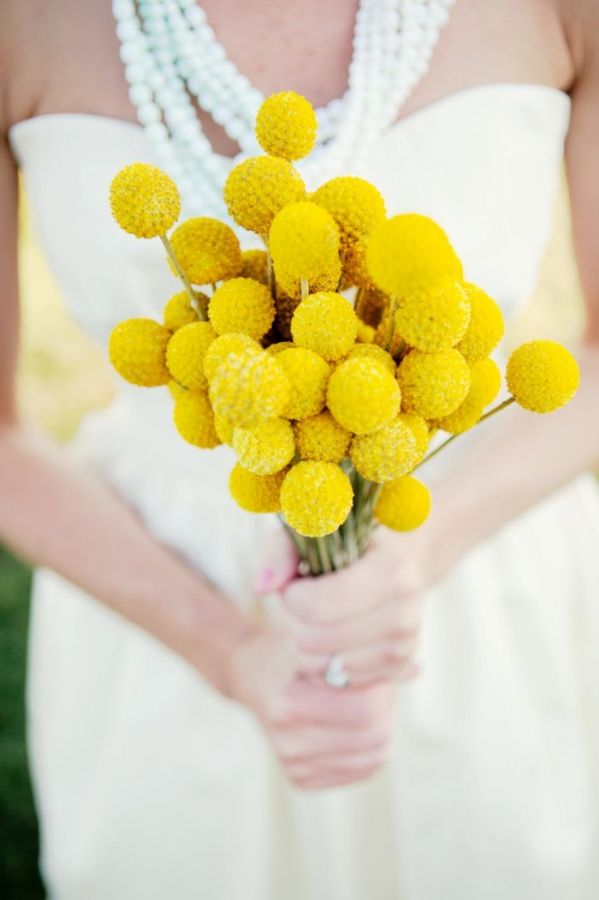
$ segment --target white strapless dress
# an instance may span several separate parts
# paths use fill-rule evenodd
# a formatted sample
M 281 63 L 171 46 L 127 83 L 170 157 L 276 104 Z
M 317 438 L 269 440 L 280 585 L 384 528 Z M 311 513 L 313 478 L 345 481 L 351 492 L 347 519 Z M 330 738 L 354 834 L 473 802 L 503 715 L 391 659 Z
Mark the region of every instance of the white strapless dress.
M 573 482 L 477 548 L 430 594 L 421 637 L 422 676 L 397 692 L 397 726 L 392 760 L 374 780 L 349 788 L 305 795 L 288 786 L 251 714 L 222 698 L 167 649 L 50 571 L 38 571 L 35 580 L 29 676 L 30 750 L 43 836 L 42 867 L 54 900 L 480 900 L 594 900 L 599 894 L 597 823 L 599 772 L 599 501 L 591 475 Z M 400 121 L 379 144 L 363 173 L 380 187 L 392 212 L 415 211 L 433 216 L 445 227 L 465 263 L 466 275 L 491 293 L 510 317 L 532 290 L 549 226 L 569 117 L 569 98 L 551 88 L 506 84 L 463 90 Z M 23 172 L 38 232 L 74 317 L 103 347 L 115 322 L 130 316 L 156 316 L 176 286 L 157 243 L 137 241 L 119 231 L 108 213 L 107 186 L 114 172 L 131 161 L 155 161 L 143 129 L 111 119 L 81 115 L 50 115 L 19 123 L 9 137 Z M 181 441 L 169 423 L 171 403 L 166 390 L 133 390 L 119 380 L 116 403 L 86 419 L 74 447 L 137 509 L 150 529 L 226 590 L 239 604 L 252 604 L 251 586 L 266 533 L 277 522 L 244 514 L 227 496 L 230 450 L 199 451 Z

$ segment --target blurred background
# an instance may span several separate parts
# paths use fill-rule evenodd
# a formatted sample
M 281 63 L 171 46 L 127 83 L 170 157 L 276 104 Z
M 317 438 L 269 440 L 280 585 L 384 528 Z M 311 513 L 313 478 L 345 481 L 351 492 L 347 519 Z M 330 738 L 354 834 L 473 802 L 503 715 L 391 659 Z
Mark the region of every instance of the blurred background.
M 89 410 L 110 403 L 111 387 L 104 348 L 93 345 L 67 317 L 58 292 L 36 244 L 23 199 L 21 221 L 22 346 L 19 385 L 20 404 L 25 417 L 63 443 L 73 435 L 82 416 Z M 0 896 L 7 900 L 38 900 L 44 896 L 37 869 L 38 840 L 34 804 L 27 770 L 24 700 L 27 625 L 29 608 L 30 570 L 0 546 Z M 583 308 L 572 252 L 566 188 L 563 184 L 556 206 L 552 232 L 538 286 L 517 320 L 511 323 L 506 341 L 511 345 L 533 336 L 558 339 L 567 342 L 575 340 L 583 327 Z

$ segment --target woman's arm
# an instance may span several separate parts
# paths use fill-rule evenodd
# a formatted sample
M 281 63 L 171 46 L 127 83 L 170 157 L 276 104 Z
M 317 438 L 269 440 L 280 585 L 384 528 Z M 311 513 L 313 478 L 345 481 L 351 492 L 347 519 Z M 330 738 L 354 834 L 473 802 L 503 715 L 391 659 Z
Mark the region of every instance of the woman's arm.
M 577 354 L 581 369 L 581 387 L 575 399 L 565 408 L 548 416 L 531 414 L 513 407 L 490 427 L 486 437 L 465 452 L 458 463 L 432 485 L 433 511 L 427 523 L 417 531 L 401 537 L 381 529 L 369 553 L 350 570 L 314 580 L 294 580 L 285 592 L 300 647 L 312 654 L 314 671 L 321 667 L 329 654 L 342 652 L 355 682 L 405 676 L 416 645 L 422 592 L 454 565 L 470 548 L 577 475 L 599 465 L 599 5 L 595 0 L 579 3 L 570 41 L 578 74 L 572 93 L 572 123 L 567 145 L 567 163 L 576 249 L 582 285 L 587 300 L 588 320 L 583 346 Z M 290 573 L 281 569 L 273 576 L 278 585 L 285 585 Z

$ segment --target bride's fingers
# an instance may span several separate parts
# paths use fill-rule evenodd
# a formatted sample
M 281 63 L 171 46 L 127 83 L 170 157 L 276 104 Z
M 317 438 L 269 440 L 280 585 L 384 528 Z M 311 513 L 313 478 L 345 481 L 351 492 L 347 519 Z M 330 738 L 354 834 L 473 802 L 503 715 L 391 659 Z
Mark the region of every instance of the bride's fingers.
M 273 736 L 273 744 L 278 755 L 286 765 L 305 764 L 326 757 L 335 758 L 355 754 L 375 753 L 384 751 L 389 738 L 389 728 L 382 728 L 365 733 L 357 730 L 351 731 L 335 729 L 303 727 L 299 729 L 282 729 Z
M 285 771 L 295 784 L 305 789 L 313 789 L 329 787 L 353 783 L 364 779 L 372 775 L 382 767 L 387 760 L 388 752 L 379 752 L 359 754 L 333 759 L 326 757 L 314 760 L 308 763 L 296 763 L 285 766 Z
M 260 569 L 254 583 L 254 589 L 258 596 L 284 590 L 298 574 L 299 556 L 291 540 L 282 528 L 270 538 Z

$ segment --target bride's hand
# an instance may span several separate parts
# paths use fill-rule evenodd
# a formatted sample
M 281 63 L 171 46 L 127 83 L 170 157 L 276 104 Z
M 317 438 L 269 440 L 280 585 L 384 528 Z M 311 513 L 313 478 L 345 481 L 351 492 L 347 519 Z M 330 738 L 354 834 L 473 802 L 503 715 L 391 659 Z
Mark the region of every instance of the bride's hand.
M 304 789 L 319 789 L 348 784 L 368 778 L 380 768 L 387 757 L 392 730 L 393 690 L 390 685 L 335 690 L 320 680 L 307 681 L 297 675 L 297 647 L 288 632 L 257 627 L 248 632 L 235 649 L 229 662 L 229 691 L 232 698 L 243 704 L 255 714 L 268 736 L 284 770 L 292 782 Z
M 371 546 L 363 558 L 344 570 L 315 578 L 297 578 L 289 556 L 278 551 L 273 558 L 276 562 L 264 569 L 270 576 L 270 584 L 263 587 L 281 591 L 290 630 L 302 654 L 301 665 L 303 672 L 321 676 L 333 654 L 339 654 L 354 686 L 412 678 L 418 672 L 415 660 L 422 609 L 423 592 L 431 581 L 432 565 L 426 539 L 417 531 L 402 536 L 381 528 L 374 533 Z

